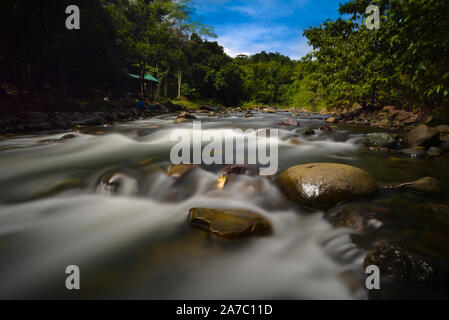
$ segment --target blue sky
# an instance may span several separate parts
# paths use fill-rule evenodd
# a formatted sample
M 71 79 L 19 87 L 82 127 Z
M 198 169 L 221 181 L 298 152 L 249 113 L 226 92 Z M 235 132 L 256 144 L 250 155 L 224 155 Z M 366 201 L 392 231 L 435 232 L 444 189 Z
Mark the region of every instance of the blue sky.
M 211 25 L 215 28 L 218 43 L 224 47 L 226 52 L 233 57 L 239 54 L 253 54 L 264 50 L 268 52 L 279 52 L 297 60 L 312 50 L 307 43 L 307 39 L 302 36 L 303 29 L 317 25 L 329 18 L 334 19 L 339 16 L 338 12 L 339 2 L 344 4 L 345 0 L 213 0 L 195 0 L 196 14 L 195 19 L 203 23 Z

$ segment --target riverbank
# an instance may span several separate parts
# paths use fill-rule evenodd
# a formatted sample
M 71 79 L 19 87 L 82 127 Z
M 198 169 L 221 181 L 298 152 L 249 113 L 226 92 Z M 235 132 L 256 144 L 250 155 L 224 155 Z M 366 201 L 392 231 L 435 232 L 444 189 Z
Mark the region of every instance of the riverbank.
M 293 108 L 285 109 L 269 106 L 255 106 L 251 108 L 225 108 L 221 106 L 202 105 L 198 103 L 185 100 L 178 101 L 166 100 L 162 103 L 147 104 L 145 110 L 139 111 L 136 100 L 132 99 L 111 100 L 107 99 L 83 101 L 77 100 L 61 100 L 54 97 L 20 97 L 16 95 L 10 95 L 1 99 L 1 109 L 3 116 L 0 122 L 0 134 L 6 137 L 21 134 L 26 134 L 43 132 L 74 131 L 90 132 L 92 127 L 107 127 L 130 121 L 145 120 L 161 115 L 178 114 L 177 122 L 181 123 L 189 112 L 221 117 L 231 114 L 240 114 L 245 118 L 251 118 L 255 112 L 274 114 L 280 112 L 288 112 L 293 119 L 300 114 L 308 116 L 315 114 L 327 116 L 326 121 L 329 124 L 370 127 L 374 133 L 370 134 L 364 141 L 365 146 L 371 150 L 383 152 L 396 151 L 415 157 L 436 156 L 449 152 L 449 126 L 444 124 L 434 125 L 434 119 L 426 113 L 421 111 L 414 113 L 402 110 L 394 106 L 387 106 L 376 112 L 368 112 L 358 105 L 330 114 L 324 110 L 319 113 L 312 113 L 303 108 Z M 300 125 L 294 121 L 287 119 L 285 125 Z M 311 127 L 309 132 L 314 131 Z

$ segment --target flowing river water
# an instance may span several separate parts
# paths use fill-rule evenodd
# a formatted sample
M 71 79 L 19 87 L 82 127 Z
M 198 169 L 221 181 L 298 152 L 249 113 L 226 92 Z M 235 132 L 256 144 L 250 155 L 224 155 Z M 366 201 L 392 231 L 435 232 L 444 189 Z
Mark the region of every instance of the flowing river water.
M 334 227 L 325 218 L 323 212 L 294 205 L 285 199 L 274 182 L 276 177 L 238 176 L 221 191 L 215 186 L 222 166 L 203 166 L 178 179 L 167 176 L 166 171 L 171 166 L 170 151 L 175 142 L 169 140 L 171 132 L 179 128 L 192 129 L 192 123 L 173 124 L 174 116 L 165 115 L 146 121 L 137 121 L 106 128 L 97 128 L 97 134 L 73 133 L 77 136 L 64 142 L 56 141 L 68 132 L 13 137 L 0 140 L 0 298 L 109 298 L 186 299 L 365 299 L 371 296 L 364 286 L 363 259 L 379 240 L 402 241 L 434 257 L 442 268 L 447 268 L 449 258 L 449 234 L 445 226 L 426 219 L 414 206 L 431 202 L 449 205 L 448 194 L 430 196 L 385 189 L 375 196 L 356 201 L 354 210 L 362 215 L 370 210 L 379 215 L 375 232 Z M 333 132 L 324 132 L 317 129 L 324 123 L 324 116 L 301 114 L 295 118 L 302 124 L 297 128 L 278 125 L 283 119 L 292 117 L 290 113 L 256 114 L 248 120 L 241 114 L 230 114 L 220 119 L 197 114 L 204 130 L 237 128 L 252 129 L 279 128 L 279 169 L 283 170 L 294 165 L 312 162 L 332 162 L 352 165 L 366 170 L 379 182 L 406 182 L 429 176 L 437 178 L 445 185 L 449 185 L 448 156 L 415 160 L 391 152 L 383 153 L 371 152 L 362 146 L 361 139 L 370 128 L 333 125 Z M 188 219 L 189 209 L 194 207 L 247 209 L 262 214 L 271 222 L 274 232 L 271 236 L 230 241 L 217 239 L 203 230 L 190 226 Z M 431 290 L 411 289 L 394 283 L 382 297 L 440 297 Z M 67 265 L 78 265 L 81 271 L 81 291 L 68 291 L 65 286 Z M 297 130 L 309 126 L 317 132 L 309 137 Z M 120 182 L 116 187 L 104 183 L 105 175 Z

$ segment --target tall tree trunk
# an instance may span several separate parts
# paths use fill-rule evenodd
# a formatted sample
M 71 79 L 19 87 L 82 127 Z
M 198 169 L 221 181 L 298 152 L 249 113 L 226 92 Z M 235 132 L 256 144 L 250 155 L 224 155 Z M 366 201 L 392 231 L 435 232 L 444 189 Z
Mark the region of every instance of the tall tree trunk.
M 140 64 L 139 72 L 139 76 L 140 92 L 140 99 L 143 100 L 145 99 L 145 69 L 143 65 L 144 64 Z
M 178 74 L 178 87 L 177 100 L 180 100 L 181 98 L 181 93 L 182 95 L 181 91 L 182 77 L 182 73 L 179 69 Z
M 157 79 L 159 80 L 157 84 L 156 94 L 155 99 L 158 103 L 160 99 L 160 92 L 162 79 Z
M 168 77 L 165 77 L 164 86 L 164 95 L 165 99 L 167 97 L 168 89 Z

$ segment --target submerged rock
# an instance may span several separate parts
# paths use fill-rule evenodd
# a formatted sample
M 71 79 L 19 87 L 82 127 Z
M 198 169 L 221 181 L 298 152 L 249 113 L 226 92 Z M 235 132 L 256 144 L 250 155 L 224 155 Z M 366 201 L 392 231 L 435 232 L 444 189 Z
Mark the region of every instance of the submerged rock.
M 384 226 L 388 219 L 389 214 L 391 213 L 390 209 L 377 205 L 357 202 L 355 203 L 349 203 L 338 206 L 334 208 L 325 215 L 325 217 L 333 226 L 338 227 L 352 228 L 365 234 L 374 233 Z
M 374 147 L 391 147 L 396 143 L 396 139 L 394 137 L 387 133 L 373 133 L 366 135 L 363 142 L 365 146 Z
M 226 210 L 220 209 L 192 208 L 189 213 L 189 220 L 192 225 L 197 226 L 206 230 L 218 237 L 226 239 L 233 239 L 251 236 L 265 236 L 271 234 L 273 231 L 270 222 L 260 214 L 243 210 Z
M 443 151 L 442 148 L 434 147 L 430 147 L 427 151 L 427 155 L 430 156 L 434 156 L 432 157 L 439 156 L 440 156 L 441 152 Z
M 327 209 L 344 200 L 350 200 L 376 193 L 378 190 L 377 182 L 365 171 L 361 169 L 347 165 L 331 163 L 311 163 L 292 167 L 282 172 L 278 178 L 278 183 L 280 187 L 289 199 L 304 205 L 316 208 Z
M 174 178 L 178 178 L 182 176 L 184 174 L 192 169 L 199 167 L 197 165 L 189 164 L 178 164 L 180 165 L 175 165 L 170 168 L 168 172 L 168 175 L 174 177 Z
M 239 165 L 235 164 L 233 165 L 229 165 L 225 167 L 220 170 L 220 173 L 229 175 L 230 174 L 242 175 L 247 174 L 254 174 L 254 171 L 250 166 L 246 165 Z
M 72 134 L 67 134 L 58 139 L 51 139 L 39 140 L 38 143 L 63 143 L 70 139 L 72 139 L 76 137 L 76 135 Z
M 68 180 L 60 182 L 56 184 L 44 191 L 39 194 L 38 197 L 46 197 L 53 196 L 66 191 L 72 189 L 79 187 L 81 185 L 81 181 L 78 179 L 70 179 L 72 180 Z
M 406 139 L 407 144 L 411 147 L 416 146 L 430 147 L 430 146 L 438 144 L 439 138 L 439 132 L 437 129 L 429 127 L 423 124 L 418 126 L 407 134 Z
M 320 127 L 320 131 L 328 132 L 332 132 L 332 130 L 329 126 L 323 125 Z
M 186 111 L 181 112 L 178 116 L 177 119 L 196 119 L 196 117 L 190 113 Z
M 395 189 L 423 193 L 439 193 L 445 190 L 443 184 L 436 179 L 432 177 L 425 177 L 412 182 L 400 183 L 378 183 L 382 188 L 391 189 Z
M 427 193 L 438 193 L 444 191 L 444 187 L 443 184 L 436 179 L 432 177 L 425 177 L 418 180 L 412 182 L 399 184 L 399 188 L 401 189 L 418 192 Z
M 446 224 L 447 225 L 449 225 L 449 207 L 448 205 L 431 202 L 430 203 L 426 203 L 422 204 L 414 205 L 411 207 L 413 211 L 414 210 L 418 211 L 420 213 L 425 212 L 435 218 L 439 221 Z
M 312 128 L 308 127 L 306 127 L 303 132 L 304 135 L 314 135 L 315 133 L 315 132 Z
M 438 126 L 434 129 L 438 130 L 438 132 L 442 133 L 449 134 L 449 125 L 440 125 Z
M 405 149 L 399 150 L 400 153 L 407 155 L 412 158 L 415 158 L 424 157 L 428 154 L 424 151 L 419 149 L 413 148 L 409 148 Z
M 118 194 L 127 195 L 135 194 L 137 192 L 138 188 L 136 179 L 124 172 L 111 171 L 103 175 L 100 179 L 100 181 L 97 187 L 97 192 L 110 195 Z
M 182 118 L 178 118 L 176 119 L 175 119 L 173 123 L 183 123 L 193 121 L 190 119 Z

